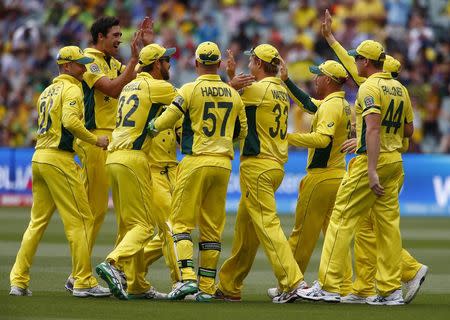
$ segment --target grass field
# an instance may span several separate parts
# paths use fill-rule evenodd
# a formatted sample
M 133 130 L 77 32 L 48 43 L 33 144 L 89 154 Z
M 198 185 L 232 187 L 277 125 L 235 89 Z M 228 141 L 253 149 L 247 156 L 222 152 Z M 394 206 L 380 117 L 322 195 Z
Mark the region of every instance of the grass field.
M 79 299 L 72 297 L 62 289 L 70 270 L 69 249 L 63 231 L 62 223 L 56 213 L 41 242 L 31 272 L 31 283 L 32 297 L 8 297 L 9 283 L 9 273 L 29 219 L 29 209 L 18 209 L 0 208 L 0 319 L 126 319 L 236 319 L 340 319 L 448 319 L 450 313 L 450 218 L 402 218 L 402 233 L 405 247 L 420 261 L 428 265 L 431 271 L 418 296 L 410 305 L 398 307 L 380 307 L 364 305 L 333 305 L 321 303 L 298 302 L 287 305 L 274 305 L 266 295 L 266 289 L 277 284 L 263 251 L 259 251 L 253 268 L 245 283 L 242 303 L 232 303 L 218 302 L 203 304 L 192 302 L 122 301 L 112 298 L 98 300 L 93 298 Z M 102 261 L 114 244 L 115 226 L 114 214 L 110 213 L 107 217 L 93 254 L 93 265 Z M 151 267 L 149 274 L 152 284 L 161 291 L 168 291 L 170 281 L 168 272 L 162 260 Z M 230 215 L 225 229 L 221 262 L 229 255 L 230 251 L 235 217 Z M 311 282 L 316 279 L 322 242 L 318 242 L 306 276 L 306 281 Z M 290 231 L 293 221 L 293 216 L 282 216 L 282 223 L 286 233 Z

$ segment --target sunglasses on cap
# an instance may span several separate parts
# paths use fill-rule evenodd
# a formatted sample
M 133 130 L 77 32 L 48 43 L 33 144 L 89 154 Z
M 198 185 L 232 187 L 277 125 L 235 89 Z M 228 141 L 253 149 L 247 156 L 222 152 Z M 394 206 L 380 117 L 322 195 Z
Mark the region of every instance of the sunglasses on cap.
M 169 56 L 165 57 L 162 57 L 157 60 L 161 61 L 164 61 L 170 63 L 171 57 Z

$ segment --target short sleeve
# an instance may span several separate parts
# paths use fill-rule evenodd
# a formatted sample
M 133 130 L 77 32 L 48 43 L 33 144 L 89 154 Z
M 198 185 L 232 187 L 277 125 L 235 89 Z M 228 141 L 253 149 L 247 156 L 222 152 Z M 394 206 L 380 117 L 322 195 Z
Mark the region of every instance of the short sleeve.
M 101 70 L 99 65 L 95 59 L 92 63 L 86 65 L 86 67 L 87 71 L 83 74 L 83 79 L 90 88 L 92 88 L 99 79 L 105 76 L 106 76 Z
M 381 114 L 381 102 L 380 91 L 372 84 L 365 82 L 360 88 L 358 95 L 358 101 L 362 108 L 362 118 L 369 114 L 374 113 Z

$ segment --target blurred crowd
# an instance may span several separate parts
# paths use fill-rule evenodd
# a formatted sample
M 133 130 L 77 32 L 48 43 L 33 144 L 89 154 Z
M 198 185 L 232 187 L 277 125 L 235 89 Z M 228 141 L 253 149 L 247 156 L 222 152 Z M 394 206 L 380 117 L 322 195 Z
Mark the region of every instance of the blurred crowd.
M 63 0 L 2 0 L 0 4 L 0 27 L 2 31 L 0 42 L 0 146 L 34 146 L 37 113 L 34 104 L 40 93 L 57 73 L 55 58 L 58 48 L 67 45 L 77 45 L 86 49 L 90 44 L 90 26 L 97 17 L 104 15 L 113 15 L 119 17 L 123 35 L 120 53 L 122 62 L 126 63 L 130 54 L 129 42 L 141 20 L 147 15 L 153 18 L 156 41 L 164 46 L 177 48 L 171 67 L 171 81 L 176 87 L 195 78 L 194 51 L 198 43 L 208 40 L 217 42 L 225 56 L 227 47 L 234 52 L 239 72 L 247 72 L 248 59 L 241 52 L 266 41 L 276 46 L 288 64 L 290 77 L 313 96 L 312 76 L 308 71 L 308 66 L 335 57 L 320 33 L 320 23 L 325 9 L 329 9 L 333 18 L 333 33 L 345 48 L 354 48 L 364 39 L 374 39 L 384 43 L 388 53 L 401 61 L 403 67 L 399 79 L 409 90 L 415 111 L 415 132 L 410 151 L 428 153 L 450 153 L 450 0 L 299 0 L 294 1 L 232 0 L 153 1 L 149 0 L 87 0 L 81 1 Z M 297 108 L 293 108 L 291 131 L 303 131 L 308 129 L 310 119 Z M 354 102 L 358 87 L 349 80 L 345 86 L 349 102 Z M 225 80 L 225 68 L 221 71 Z

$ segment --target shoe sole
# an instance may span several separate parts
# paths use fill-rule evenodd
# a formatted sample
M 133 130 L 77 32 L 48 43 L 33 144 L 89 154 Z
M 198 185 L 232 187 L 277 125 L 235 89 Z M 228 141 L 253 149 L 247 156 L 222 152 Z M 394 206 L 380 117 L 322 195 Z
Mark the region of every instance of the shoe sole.
M 121 300 L 128 300 L 128 296 L 116 283 L 116 282 L 120 283 L 120 280 L 111 277 L 109 273 L 105 271 L 102 267 L 98 266 L 96 268 L 96 273 L 107 283 L 111 293 L 117 298 Z
M 411 303 L 415 298 L 420 289 L 422 284 L 425 280 L 429 269 L 426 266 L 425 271 L 421 278 L 417 287 L 418 288 L 415 288 L 413 293 L 410 298 L 404 299 L 404 303 L 407 304 Z

